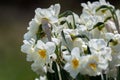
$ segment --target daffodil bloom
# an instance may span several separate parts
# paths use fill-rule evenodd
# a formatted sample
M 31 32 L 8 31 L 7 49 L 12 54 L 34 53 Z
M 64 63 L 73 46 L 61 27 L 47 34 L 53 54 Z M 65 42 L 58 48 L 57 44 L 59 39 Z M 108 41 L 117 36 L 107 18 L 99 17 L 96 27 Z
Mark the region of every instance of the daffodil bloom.
M 96 76 L 102 74 L 102 71 L 107 69 L 108 65 L 108 61 L 102 58 L 101 56 L 97 55 L 88 55 L 86 56 L 87 60 L 86 59 L 87 62 L 83 64 L 85 65 L 83 71 L 80 73 L 85 75 L 86 74 L 90 76 Z
M 32 56 L 36 57 L 34 59 L 34 64 L 33 62 L 32 67 L 33 71 L 37 72 L 38 74 L 42 73 L 38 70 L 41 70 L 45 72 L 49 71 L 54 72 L 51 70 L 49 70 L 52 69 L 52 65 L 52 61 L 55 60 L 57 59 L 55 58 L 57 58 L 55 53 L 54 53 L 56 46 L 55 48 L 55 43 L 51 42 L 47 42 L 46 44 L 40 40 L 38 40 L 36 45 L 35 46 L 35 51 L 33 53 L 34 55 Z M 50 67 L 51 67 L 50 69 L 49 66 Z M 49 69 L 48 71 L 48 67 Z
M 79 48 L 75 47 L 75 49 L 74 47 L 69 58 L 69 60 L 67 60 L 67 62 L 64 67 L 65 70 L 70 73 L 70 74 L 74 79 L 80 71 L 81 70 L 81 66 L 82 58 L 80 57 L 80 53 Z M 67 55 L 66 54 L 66 56 L 67 56 Z
M 37 8 L 35 11 L 36 15 L 35 13 L 35 18 L 36 22 L 39 22 L 37 23 L 42 24 L 43 20 L 48 21 L 48 23 L 52 23 L 50 24 L 58 22 L 58 15 L 60 11 L 60 5 L 58 4 L 56 4 L 51 6 L 47 9 L 45 9 Z
M 91 54 L 95 54 L 99 55 L 105 59 L 109 61 L 113 60 L 112 59 L 111 52 L 111 48 L 109 47 L 107 47 L 107 43 L 102 39 L 91 39 L 88 43 L 88 44 L 90 48 Z
M 32 39 L 28 41 L 26 40 L 22 41 L 25 43 L 21 46 L 21 51 L 27 54 L 27 61 L 33 61 L 35 58 L 33 52 L 34 54 L 35 49 L 34 45 L 35 47 L 35 41 L 36 40 Z
M 28 32 L 24 34 L 24 39 L 26 40 L 30 40 L 31 38 L 36 39 L 37 37 L 36 38 L 36 33 L 37 33 L 39 28 L 39 24 L 33 19 L 33 20 L 29 22 L 29 27 L 27 28 Z
M 113 36 L 111 37 L 112 41 L 110 42 L 109 43 L 110 48 L 111 46 L 112 52 L 111 54 L 113 58 L 111 62 L 110 63 L 110 67 L 113 68 L 115 67 L 113 66 L 120 66 L 120 34 L 110 34 Z
M 43 41 L 39 40 L 38 40 L 35 48 L 34 55 L 35 57 L 36 55 L 36 59 L 33 61 L 39 61 L 41 65 L 41 63 L 47 64 L 45 63 L 49 63 L 50 59 L 51 57 L 52 59 L 52 55 L 56 53 L 54 53 L 56 46 L 55 48 L 55 43 L 51 42 L 47 42 L 46 45 Z
M 96 9 L 103 5 L 106 5 L 114 8 L 114 6 L 113 6 L 108 2 L 107 2 L 104 0 L 100 0 L 92 3 L 90 2 L 86 3 L 88 4 L 84 3 L 81 4 L 83 8 L 83 14 L 92 15 L 97 15 L 105 19 L 106 18 L 112 15 L 111 14 L 108 10 L 106 10 L 104 9 L 97 12 L 96 13 Z
M 86 44 L 85 43 L 81 38 L 75 36 L 79 35 L 78 30 L 74 29 L 76 30 L 72 29 L 65 29 L 63 30 L 65 37 L 65 41 L 64 39 L 62 40 L 64 45 L 70 49 L 71 50 L 75 47 L 79 47 L 82 51 L 82 45 Z

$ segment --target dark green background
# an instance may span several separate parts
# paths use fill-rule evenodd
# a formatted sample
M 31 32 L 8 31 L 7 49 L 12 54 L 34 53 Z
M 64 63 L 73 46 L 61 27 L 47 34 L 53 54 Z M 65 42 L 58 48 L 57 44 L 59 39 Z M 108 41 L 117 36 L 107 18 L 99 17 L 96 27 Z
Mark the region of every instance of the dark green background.
M 34 80 L 35 76 L 36 78 L 37 76 L 31 69 L 30 64 L 32 63 L 26 62 L 26 55 L 20 51 L 20 48 L 22 44 L 23 38 L 24 33 L 27 32 L 27 29 L 29 21 L 34 17 L 34 11 L 37 7 L 46 8 L 50 6 L 51 4 L 60 3 L 61 5 L 61 12 L 65 11 L 66 10 L 71 10 L 79 14 L 81 13 L 82 7 L 80 6 L 81 2 L 87 2 L 87 0 L 7 0 L 0 0 L 0 80 Z M 118 9 L 120 2 L 120 0 L 109 0 L 111 4 L 114 4 Z M 90 0 L 92 1 L 94 0 Z

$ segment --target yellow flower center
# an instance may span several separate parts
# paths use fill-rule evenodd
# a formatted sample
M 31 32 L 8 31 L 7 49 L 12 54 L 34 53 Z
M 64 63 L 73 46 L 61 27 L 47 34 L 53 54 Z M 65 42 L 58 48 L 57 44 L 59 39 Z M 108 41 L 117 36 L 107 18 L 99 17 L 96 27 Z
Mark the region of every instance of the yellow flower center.
M 107 9 L 103 9 L 101 10 L 102 14 L 105 14 L 107 11 Z
M 96 70 L 97 65 L 94 63 L 90 63 L 89 66 L 91 69 Z
M 78 68 L 79 64 L 79 60 L 75 58 L 72 60 L 72 65 L 74 69 Z
M 38 52 L 41 58 L 45 59 L 46 57 L 46 50 L 44 48 L 43 50 L 39 50 Z

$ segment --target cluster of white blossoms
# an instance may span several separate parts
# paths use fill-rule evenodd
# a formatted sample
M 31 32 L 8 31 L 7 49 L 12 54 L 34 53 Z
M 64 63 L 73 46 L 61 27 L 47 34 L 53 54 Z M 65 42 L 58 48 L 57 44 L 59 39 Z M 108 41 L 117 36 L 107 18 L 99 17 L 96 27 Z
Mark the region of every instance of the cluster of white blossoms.
M 60 14 L 60 5 L 58 4 L 53 5 L 48 8 L 43 9 L 39 8 L 36 9 L 34 18 L 30 21 L 27 34 L 25 33 L 23 42 L 25 43 L 21 46 L 21 51 L 27 54 L 27 61 L 33 62 L 32 63 L 31 67 L 33 71 L 40 75 L 40 78 L 34 80 L 69 80 L 78 78 L 79 80 L 79 76 L 83 76 L 87 79 L 91 76 L 97 76 L 102 75 L 101 79 L 104 80 L 104 74 L 106 78 L 107 79 L 111 77 L 115 79 L 117 79 L 117 70 L 120 65 L 120 10 L 116 10 L 115 7 L 104 0 L 100 0 L 92 3 L 90 2 L 81 4 L 83 8 L 82 12 L 80 16 L 75 13 L 71 11 L 66 11 Z

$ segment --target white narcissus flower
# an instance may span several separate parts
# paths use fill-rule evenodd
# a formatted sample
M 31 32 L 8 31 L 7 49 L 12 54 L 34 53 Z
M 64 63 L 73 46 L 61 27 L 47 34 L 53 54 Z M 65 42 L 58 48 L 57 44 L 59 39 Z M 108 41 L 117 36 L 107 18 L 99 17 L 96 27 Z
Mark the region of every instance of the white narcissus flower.
M 37 61 L 33 63 L 32 62 L 31 69 L 38 74 L 43 76 L 44 75 L 47 73 L 47 67 L 44 63 L 44 65 L 42 65 Z
M 92 3 L 90 2 L 86 3 L 88 4 L 84 3 L 81 4 L 83 8 L 83 14 L 92 15 L 98 15 L 103 18 L 106 19 L 106 18 L 111 16 L 111 14 L 109 10 L 103 9 L 97 12 L 96 13 L 96 9 L 103 5 L 106 5 L 114 8 L 115 7 L 110 4 L 109 3 L 109 2 L 104 1 L 106 0 L 99 0 L 99 2 L 97 1 Z
M 37 34 L 39 27 L 39 25 L 33 18 L 32 21 L 29 22 L 29 27 L 26 29 L 29 30 L 28 32 L 24 34 L 24 39 L 26 40 L 30 40 L 31 38 L 36 39 L 36 32 Z
M 88 30 L 92 29 L 94 30 L 89 31 L 92 35 L 93 38 L 99 38 L 103 36 L 106 31 L 105 25 L 104 28 L 103 28 L 100 30 L 96 29 L 98 28 L 93 29 L 94 26 L 99 22 L 104 22 L 107 18 L 112 16 L 110 11 L 106 9 L 102 9 L 96 12 L 96 11 L 100 6 L 104 5 L 114 8 L 114 7 L 104 0 L 99 0 L 99 2 L 97 1 L 92 3 L 90 2 L 86 3 L 88 4 L 83 3 L 81 4 L 83 8 L 82 15 L 81 13 L 80 18 L 81 22 L 80 23 L 85 25 L 86 26 Z
M 54 44 L 58 46 L 59 44 L 60 46 L 60 42 L 61 42 L 59 38 L 52 38 L 52 42 L 56 43 Z
M 78 35 L 79 35 L 78 30 L 74 29 L 76 30 L 72 29 L 65 29 L 63 30 L 65 37 L 65 41 L 63 38 L 62 42 L 63 40 L 63 45 L 64 45 L 70 49 L 71 50 L 75 47 L 79 47 L 81 50 L 82 46 L 82 45 L 86 44 L 85 43 L 81 38 L 77 37 L 74 37 Z
M 120 34 L 112 34 L 112 38 L 111 36 L 112 41 L 110 42 L 109 43 L 110 48 L 111 46 L 112 52 L 111 54 L 113 58 L 111 62 L 110 63 L 110 68 L 114 68 L 116 66 L 120 66 Z
M 102 74 L 102 71 L 107 69 L 108 65 L 108 61 L 102 58 L 101 56 L 97 55 L 87 55 L 86 58 L 87 58 L 87 62 L 82 64 L 87 65 L 85 66 L 84 67 L 84 68 L 82 72 L 80 73 L 83 74 L 85 75 L 86 74 L 90 76 L 96 76 Z
M 32 55 L 36 58 L 34 58 L 34 62 L 31 66 L 33 71 L 34 71 L 39 74 L 43 74 L 47 72 L 47 71 L 54 72 L 52 69 L 52 62 L 54 59 L 55 61 L 57 57 L 55 53 L 54 54 L 55 48 L 56 48 L 55 43 L 51 42 L 47 42 L 46 44 L 40 40 L 38 40 L 36 46 L 35 45 L 35 50 L 33 54 L 35 55 Z
M 53 24 L 55 26 L 53 23 L 57 23 L 58 21 L 58 15 L 60 11 L 60 5 L 59 4 L 55 4 L 53 7 L 53 5 L 48 8 L 49 9 L 45 9 L 37 8 L 35 11 L 35 15 L 34 19 L 31 20 L 33 21 L 30 21 L 28 29 L 29 30 L 26 34 L 25 32 L 24 39 L 29 40 L 32 38 L 37 39 L 37 36 L 36 35 L 38 32 L 40 25 L 43 24 L 45 28 L 47 26 L 48 27 L 50 27 L 50 24 Z M 45 37 L 43 40 L 44 42 Z M 40 28 L 43 29 L 44 29 L 44 28 Z M 45 25 L 46 23 L 46 26 Z
M 80 57 L 80 53 L 79 48 L 76 47 L 72 49 L 74 50 L 71 51 L 71 57 L 70 55 L 68 60 L 68 57 L 66 61 L 67 61 L 67 62 L 64 67 L 65 70 L 70 73 L 70 74 L 74 79 L 80 71 L 81 69 L 81 64 L 82 58 Z M 64 54 L 64 56 L 65 56 L 65 55 Z M 66 54 L 66 56 L 67 56 L 67 55 Z
M 51 42 L 47 42 L 46 45 L 43 41 L 39 40 L 38 39 L 36 46 L 34 54 L 35 57 L 36 55 L 36 59 L 33 61 L 37 61 L 41 63 L 38 64 L 42 64 L 43 62 L 43 65 L 49 63 L 51 58 L 54 58 L 53 55 L 56 56 L 54 55 L 55 53 L 54 52 L 56 47 L 55 44 L 56 43 Z
M 86 26 L 88 30 L 93 29 L 93 26 L 97 24 L 99 22 L 103 22 L 105 20 L 100 16 L 96 15 L 92 15 L 84 14 L 85 13 L 81 14 L 80 18 L 81 22 L 80 23 Z
M 110 68 L 114 68 L 116 66 L 120 66 L 120 34 L 106 33 L 105 36 L 106 40 L 110 43 L 109 44 L 108 46 L 110 46 L 112 51 L 111 53 L 112 59 L 112 61 L 110 61 Z M 109 41 L 110 41 L 111 42 L 109 42 Z
M 34 54 L 33 54 L 35 50 L 34 45 L 35 47 L 35 41 L 36 40 L 32 39 L 28 41 L 26 40 L 22 41 L 25 43 L 21 46 L 21 51 L 27 54 L 27 61 L 33 61 L 35 59 Z
M 77 24 L 76 26 L 77 26 L 76 30 L 77 29 L 79 34 L 86 35 L 90 40 L 92 38 L 92 34 L 89 32 L 88 31 L 87 27 L 84 25 Z M 86 41 L 86 39 L 83 38 L 84 41 Z M 89 40 L 87 40 L 87 41 L 88 41 Z
M 43 19 L 47 21 L 52 24 L 53 23 L 59 22 L 58 21 L 58 15 L 60 11 L 60 5 L 58 4 L 56 4 L 51 6 L 47 9 L 45 9 L 37 8 L 35 11 L 36 15 L 35 13 L 35 18 L 36 22 L 39 22 L 37 23 L 42 24 L 42 21 Z
M 107 43 L 102 39 L 91 39 L 88 43 L 89 49 L 90 47 L 91 54 L 95 54 L 99 55 L 105 59 L 109 61 L 113 60 L 112 59 L 111 52 L 111 48 L 109 47 L 107 47 Z

